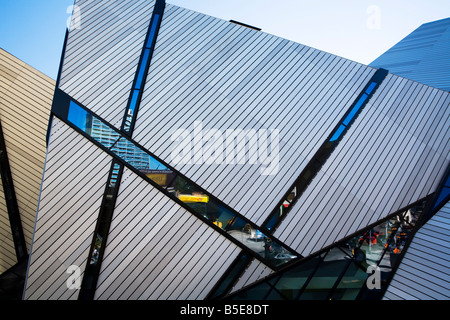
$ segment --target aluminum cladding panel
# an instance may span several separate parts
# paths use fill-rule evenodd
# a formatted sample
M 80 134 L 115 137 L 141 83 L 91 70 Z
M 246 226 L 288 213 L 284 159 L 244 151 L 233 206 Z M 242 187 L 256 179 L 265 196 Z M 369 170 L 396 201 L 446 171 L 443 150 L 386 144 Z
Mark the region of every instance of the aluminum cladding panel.
M 236 210 L 260 225 L 284 194 L 374 73 L 375 69 L 268 34 L 244 27 L 219 19 L 167 4 L 146 83 L 133 137 L 136 141 Z M 177 151 L 183 143 L 186 147 L 180 162 Z M 274 147 L 268 153 L 264 153 L 262 146 Z M 230 142 L 233 134 L 239 135 L 237 141 Z
M 444 19 L 423 24 L 375 60 L 370 65 L 377 68 L 382 67 L 390 70 L 391 73 L 450 92 L 450 18 Z
M 450 237 L 449 233 L 450 227 L 450 201 L 445 206 L 434 215 L 415 235 L 405 255 L 384 296 L 384 300 L 450 300 L 450 245 Z
M 67 282 L 71 274 L 67 269 L 73 265 L 79 267 L 82 277 L 88 256 L 98 215 L 111 165 L 111 157 L 58 119 L 54 117 L 45 167 L 45 174 L 43 179 L 29 264 L 26 283 L 25 300 L 60 300 L 77 299 L 79 290 L 69 289 Z
M 275 233 L 278 238 L 302 254 L 307 255 L 318 250 L 379 220 L 436 191 L 450 160 L 450 133 L 448 125 L 450 113 L 450 93 L 393 75 L 388 75 L 380 87 L 349 129 L 315 178 L 287 216 Z
M 150 19 L 155 1 L 115 0 L 104 1 L 84 0 L 78 0 L 75 4 L 71 26 L 67 41 L 60 80 L 59 88 L 91 110 L 118 128 L 120 128 L 126 107 Z
M 135 300 L 180 299 L 204 299 L 209 292 L 239 253 L 241 249 L 183 208 L 131 171 L 125 168 L 120 187 L 110 231 L 97 287 L 95 298 L 100 300 L 107 299 L 114 300 L 131 299 Z

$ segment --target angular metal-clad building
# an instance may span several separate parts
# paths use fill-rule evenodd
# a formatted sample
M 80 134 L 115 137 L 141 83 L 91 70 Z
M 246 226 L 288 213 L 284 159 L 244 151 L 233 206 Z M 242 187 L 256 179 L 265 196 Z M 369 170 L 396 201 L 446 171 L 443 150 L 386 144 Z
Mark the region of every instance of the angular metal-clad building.
M 450 18 L 443 19 L 423 24 L 375 60 L 370 65 L 377 68 L 381 67 L 389 69 L 391 73 L 450 92 L 450 64 L 448 51 L 450 51 Z
M 0 190 L 0 275 L 21 261 L 26 261 L 31 246 L 36 212 L 46 153 L 46 136 L 55 85 L 55 81 L 33 68 L 4 50 L 0 48 L 0 167 L 1 171 Z
M 81 0 L 75 2 L 81 13 L 81 21 L 74 21 L 66 39 L 52 106 L 47 155 L 24 294 L 24 299 L 216 299 L 220 298 L 295 299 L 302 297 L 348 299 L 381 297 L 422 218 L 429 213 L 447 175 L 450 153 L 448 122 L 450 93 L 390 73 L 386 69 L 370 67 L 266 33 L 252 26 L 219 19 L 160 1 L 134 0 L 102 2 Z M 375 288 L 365 286 L 375 268 Z
M 416 234 L 411 244 L 391 282 L 383 299 L 398 300 L 448 300 L 450 296 L 450 290 L 448 284 L 450 280 L 449 267 L 449 238 L 448 231 L 450 223 L 449 219 L 450 209 L 450 204 L 448 201 Z
M 447 174 L 447 179 L 441 186 L 432 211 L 430 213 L 435 215 L 417 231 L 416 235 L 389 286 L 383 299 L 405 299 L 410 300 L 415 299 L 428 300 L 432 299 L 443 300 L 449 299 L 450 295 L 448 289 L 450 282 L 449 272 L 450 262 L 448 255 L 449 250 L 447 245 L 448 237 L 448 196 L 450 192 L 450 182 Z M 388 68 L 391 72 L 446 91 L 450 90 L 450 76 L 447 66 L 450 60 L 450 18 L 427 23 L 422 25 L 373 62 L 371 66 Z

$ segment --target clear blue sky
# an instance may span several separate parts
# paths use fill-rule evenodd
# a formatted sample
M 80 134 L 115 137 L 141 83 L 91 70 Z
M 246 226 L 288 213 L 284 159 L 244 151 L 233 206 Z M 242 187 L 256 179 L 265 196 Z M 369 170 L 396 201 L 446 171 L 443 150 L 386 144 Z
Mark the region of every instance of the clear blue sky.
M 263 31 L 329 52 L 361 63 L 368 64 L 423 23 L 450 17 L 450 0 L 228 0 L 224 1 L 212 0 L 167 0 L 166 2 L 227 20 L 233 19 L 262 28 Z M 75 2 L 72 0 L 0 0 L 0 47 L 54 79 L 57 74 L 67 21 L 71 14 L 67 9 Z

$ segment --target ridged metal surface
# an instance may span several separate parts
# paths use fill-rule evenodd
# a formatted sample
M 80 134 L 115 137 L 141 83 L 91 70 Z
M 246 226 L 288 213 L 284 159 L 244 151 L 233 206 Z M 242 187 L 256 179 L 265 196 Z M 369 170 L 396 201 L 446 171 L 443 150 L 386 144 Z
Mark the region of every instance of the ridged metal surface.
M 384 296 L 384 300 L 450 300 L 450 237 L 449 233 L 450 227 L 450 201 L 445 206 L 436 213 L 415 235 L 407 251 Z
M 55 81 L 20 60 L 2 49 L 0 49 L 0 119 L 6 146 L 10 168 L 11 172 L 27 249 L 30 248 L 35 219 L 39 190 L 41 183 L 46 151 L 46 135 Z M 16 263 L 16 259 L 3 190 L 0 182 L 0 274 Z
M 151 15 L 153 11 L 154 1 L 135 1 L 131 0 L 123 1 L 113 0 L 100 2 L 91 0 L 76 1 L 76 4 L 79 8 L 80 20 L 78 25 L 74 23 L 68 37 L 63 64 L 59 87 L 64 91 L 118 128 L 120 128 L 129 96 Z
M 240 248 L 208 226 L 128 169 L 125 169 L 120 187 L 110 231 L 103 261 L 95 298 L 100 299 L 134 299 L 152 299 L 203 299 L 228 267 L 240 251 Z
M 422 25 L 391 48 L 375 60 L 370 65 L 377 68 L 381 67 L 389 69 L 391 73 L 411 79 L 443 90 L 450 91 L 450 18 L 447 18 Z
M 389 75 L 386 79 L 312 182 L 275 233 L 277 237 L 305 256 L 330 244 L 436 191 L 438 185 L 450 160 L 450 132 L 448 126 L 448 121 L 450 114 L 450 94 L 394 75 Z
M 375 71 L 369 67 L 277 37 L 181 8 L 167 5 L 157 42 L 134 132 L 133 138 L 188 177 L 248 218 L 260 225 L 293 182 L 319 146 L 323 142 Z M 251 150 L 241 157 L 234 153 L 232 164 L 227 163 L 224 157 L 220 163 L 208 164 L 202 156 L 210 150 L 211 141 L 195 139 L 193 147 L 192 164 L 175 163 L 172 152 L 177 145 L 173 135 L 177 129 L 185 129 L 192 134 L 200 128 L 218 130 L 224 140 L 221 151 L 226 155 L 225 130 L 241 129 L 246 130 L 279 130 L 279 158 L 271 162 L 280 164 L 266 175 L 261 173 L 266 166 L 255 150 L 258 143 L 264 141 L 254 134 L 241 150 L 237 147 L 231 151 Z M 253 155 L 257 158 L 255 165 L 249 161 Z
M 25 299 L 33 300 L 38 299 L 64 300 L 69 299 L 76 299 L 79 291 L 68 287 L 67 282 L 71 274 L 67 269 L 73 265 L 79 267 L 82 276 L 87 261 L 94 230 L 111 163 L 111 157 L 99 149 L 78 133 L 56 118 L 53 122 L 39 204 L 26 284 Z

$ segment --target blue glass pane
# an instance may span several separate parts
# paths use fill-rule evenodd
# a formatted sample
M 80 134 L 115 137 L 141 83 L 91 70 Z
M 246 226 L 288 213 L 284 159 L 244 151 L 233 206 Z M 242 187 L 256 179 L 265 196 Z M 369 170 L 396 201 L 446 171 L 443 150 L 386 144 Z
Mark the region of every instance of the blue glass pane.
M 441 204 L 443 200 L 447 198 L 447 197 L 450 193 L 450 188 L 445 186 L 439 195 L 437 201 L 435 203 L 434 208 L 435 208 Z
M 329 141 L 332 142 L 338 139 L 341 135 L 345 129 L 346 127 L 344 125 L 340 125 L 340 126 Z
M 361 107 L 367 98 L 368 96 L 367 94 L 363 94 L 363 95 L 358 101 L 349 114 L 345 119 L 343 122 L 343 124 L 347 126 L 354 117 Z
M 129 115 L 133 115 L 136 108 L 139 92 L 138 90 L 134 90 L 130 104 L 129 109 Z
M 146 47 L 147 48 L 151 48 L 151 45 L 156 34 L 157 25 L 159 21 L 160 16 L 157 14 L 155 14 L 154 17 L 150 31 L 147 42 Z
M 334 291 L 332 299 L 335 300 L 355 300 L 359 293 L 362 288 L 366 285 L 368 274 L 359 267 L 356 263 L 352 262 L 345 273 L 335 291 Z
M 376 86 L 377 84 L 376 82 L 372 82 L 366 90 L 365 92 L 368 94 L 370 94 Z
M 266 228 L 269 230 L 273 229 L 272 228 L 278 220 L 278 216 L 277 215 L 273 215 L 268 223 L 267 222 Z
M 150 53 L 150 49 L 146 49 L 144 52 L 143 56 L 139 69 L 135 86 L 135 89 L 140 89 L 146 68 L 147 63 L 149 58 Z
M 92 121 L 92 118 L 90 114 L 84 109 L 72 101 L 70 101 L 68 116 L 68 121 L 69 121 L 76 126 L 82 130 L 86 132 Z
M 110 187 L 115 187 L 117 182 L 118 176 L 120 171 L 121 165 L 120 165 L 117 163 L 115 163 L 113 169 L 113 170 L 110 181 Z

